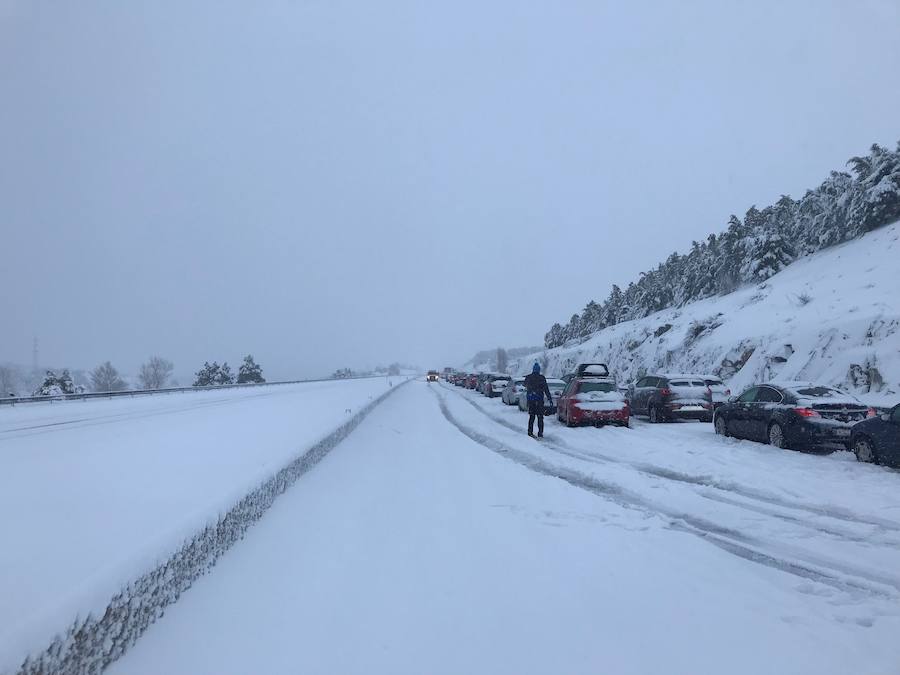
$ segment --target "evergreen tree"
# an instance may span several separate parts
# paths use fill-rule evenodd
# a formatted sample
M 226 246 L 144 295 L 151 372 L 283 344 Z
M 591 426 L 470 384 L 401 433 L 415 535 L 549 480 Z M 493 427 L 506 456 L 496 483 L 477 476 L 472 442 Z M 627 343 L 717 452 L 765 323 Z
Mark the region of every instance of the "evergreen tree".
M 196 379 L 192 386 L 199 387 L 212 386 L 218 384 L 220 367 L 215 360 L 212 364 L 205 362 L 203 367 L 196 374 Z
M 228 385 L 234 383 L 234 378 L 228 363 L 224 361 L 217 374 L 215 384 L 220 385 Z
M 850 239 L 900 218 L 900 146 L 899 142 L 894 151 L 873 144 L 868 155 L 851 158 L 848 162 L 853 174 L 834 171 L 817 187 L 809 191 L 798 202 L 783 194 L 776 203 L 761 210 L 751 205 L 742 220 L 732 214 L 723 233 L 710 235 L 704 243 L 694 242 L 686 255 L 674 253 L 654 270 L 643 273 L 623 291 L 615 285 L 604 303 L 589 302 L 580 316 L 574 314 L 566 326 L 555 324 L 544 337 L 547 348 L 558 347 L 573 339 L 582 340 L 604 327 L 717 294 L 729 293 L 743 283 L 755 283 L 768 278 L 797 258 Z
M 237 380 L 237 384 L 252 383 L 263 383 L 266 381 L 263 376 L 261 367 L 256 363 L 251 355 L 247 355 L 239 368 Z

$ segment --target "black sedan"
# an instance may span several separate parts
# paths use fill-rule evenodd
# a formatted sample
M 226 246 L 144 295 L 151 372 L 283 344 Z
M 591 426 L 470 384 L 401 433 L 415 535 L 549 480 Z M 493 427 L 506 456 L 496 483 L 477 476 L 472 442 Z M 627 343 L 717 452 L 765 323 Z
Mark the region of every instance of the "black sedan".
M 738 396 L 721 405 L 715 412 L 714 427 L 717 434 L 765 442 L 777 447 L 800 449 L 815 447 L 840 446 L 849 450 L 853 425 L 875 415 L 875 411 L 861 403 L 850 395 L 827 386 L 811 383 L 791 382 L 777 383 L 773 382 L 748 388 Z
M 859 461 L 900 467 L 900 404 L 890 411 L 864 421 L 854 426 L 851 435 L 851 446 Z

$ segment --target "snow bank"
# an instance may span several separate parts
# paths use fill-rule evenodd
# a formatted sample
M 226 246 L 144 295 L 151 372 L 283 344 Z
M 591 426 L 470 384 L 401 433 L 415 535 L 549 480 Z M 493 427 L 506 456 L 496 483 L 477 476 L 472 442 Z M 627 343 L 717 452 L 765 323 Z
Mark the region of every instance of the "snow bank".
M 733 393 L 751 384 L 769 380 L 810 380 L 852 391 L 869 403 L 889 405 L 900 401 L 900 299 L 897 292 L 900 275 L 900 223 L 896 223 L 796 262 L 762 284 L 746 287 L 728 295 L 707 299 L 606 328 L 582 343 L 531 354 L 511 362 L 511 372 L 529 372 L 532 362 L 545 360 L 547 374 L 559 376 L 571 371 L 578 362 L 604 361 L 621 383 L 631 381 L 644 372 L 657 371 L 717 374 L 729 383 Z
M 274 499 L 352 431 L 376 404 L 393 391 L 382 378 L 297 386 L 267 393 L 214 393 L 164 408 L 158 399 L 133 400 L 128 411 L 107 402 L 70 402 L 36 411 L 32 408 L 1 420 L 0 509 L 15 516 L 0 525 L 0 596 L 0 673 L 98 672 L 124 652 L 140 634 L 270 507 Z M 68 419 L 36 424 L 35 414 L 62 416 Z

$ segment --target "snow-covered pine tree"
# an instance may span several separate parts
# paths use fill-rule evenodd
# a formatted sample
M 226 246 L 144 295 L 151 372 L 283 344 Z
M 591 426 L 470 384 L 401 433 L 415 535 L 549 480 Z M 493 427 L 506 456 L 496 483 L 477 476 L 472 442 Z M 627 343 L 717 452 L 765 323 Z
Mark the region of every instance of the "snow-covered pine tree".
M 230 368 L 227 362 L 223 362 L 217 374 L 215 384 L 220 385 L 228 385 L 234 383 L 234 377 Z
M 251 355 L 246 355 L 238 371 L 237 384 L 252 383 L 263 383 L 266 381 L 263 376 L 261 367 L 256 363 Z
M 203 386 L 212 386 L 216 384 L 219 376 L 220 367 L 215 360 L 212 364 L 205 362 L 203 367 L 195 374 L 195 381 L 192 386 L 198 387 Z

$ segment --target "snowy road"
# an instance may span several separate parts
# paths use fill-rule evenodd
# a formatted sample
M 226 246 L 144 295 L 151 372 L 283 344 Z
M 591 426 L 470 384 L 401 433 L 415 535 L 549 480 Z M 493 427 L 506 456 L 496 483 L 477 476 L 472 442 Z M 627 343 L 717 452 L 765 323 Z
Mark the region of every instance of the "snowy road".
M 27 654 L 46 648 L 54 634 L 64 633 L 77 616 L 102 613 L 113 595 L 156 565 L 266 479 L 389 388 L 384 378 L 374 378 L 115 399 L 26 404 L 0 409 L 0 533 L 0 674 L 19 665 Z
M 719 673 L 896 673 L 900 660 L 900 474 L 858 465 L 840 456 L 809 456 L 715 437 L 707 425 L 638 426 L 631 430 L 565 429 L 551 422 L 544 445 L 524 437 L 522 415 L 498 403 L 451 387 L 413 382 L 380 405 L 347 440 L 287 492 L 255 527 L 109 670 L 114 673 Z

